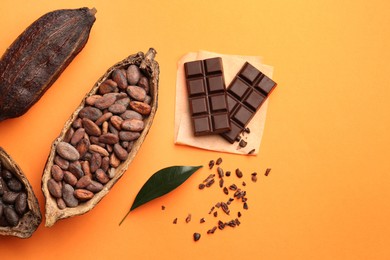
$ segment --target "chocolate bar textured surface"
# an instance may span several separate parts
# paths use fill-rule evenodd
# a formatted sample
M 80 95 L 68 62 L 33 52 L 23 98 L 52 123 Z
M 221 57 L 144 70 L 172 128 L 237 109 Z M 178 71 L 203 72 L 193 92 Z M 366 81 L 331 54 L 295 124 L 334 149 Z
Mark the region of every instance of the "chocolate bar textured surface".
M 275 82 L 249 63 L 247 61 L 232 81 L 227 89 L 227 99 L 230 116 L 231 130 L 220 134 L 231 143 L 234 143 L 256 113 L 277 84 Z
M 188 62 L 184 64 L 186 83 L 188 94 L 190 113 L 193 127 L 194 135 L 197 136 L 212 134 L 218 134 L 231 130 L 225 82 L 224 80 L 222 60 L 220 57 L 207 59 Z

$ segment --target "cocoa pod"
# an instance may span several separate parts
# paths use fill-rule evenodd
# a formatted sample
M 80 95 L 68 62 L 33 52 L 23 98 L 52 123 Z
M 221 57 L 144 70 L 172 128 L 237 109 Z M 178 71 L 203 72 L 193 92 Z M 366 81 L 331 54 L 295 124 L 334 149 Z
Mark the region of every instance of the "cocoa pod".
M 123 175 L 134 158 L 145 139 L 150 128 L 157 110 L 158 84 L 159 70 L 158 63 L 154 60 L 155 52 L 153 48 L 145 54 L 141 52 L 130 56 L 124 60 L 119 62 L 109 69 L 96 83 L 65 124 L 58 138 L 53 142 L 42 177 L 42 190 L 45 197 L 46 221 L 45 225 L 49 227 L 59 220 L 74 216 L 83 214 L 94 208 Z M 51 169 L 58 154 L 55 148 L 62 142 L 66 132 L 72 127 L 76 130 L 82 126 L 87 134 L 76 144 L 76 150 L 80 150 L 78 146 L 85 140 L 89 140 L 88 151 L 83 155 L 80 151 L 79 161 L 86 177 L 91 179 L 90 185 L 81 178 L 79 178 L 74 188 L 63 181 L 62 194 L 63 203 L 48 192 L 48 183 L 51 177 Z M 131 74 L 132 85 L 137 85 L 137 77 L 144 77 L 148 78 L 149 88 L 150 104 L 141 105 L 138 113 L 130 106 L 131 98 L 124 87 L 123 77 L 125 73 L 128 81 Z M 131 122 L 129 128 L 139 130 L 130 140 L 120 140 L 119 134 L 121 127 L 125 115 L 143 122 L 143 126 Z M 86 193 L 74 190 L 86 189 L 94 194 L 91 198 L 88 194 L 88 200 L 83 199 Z M 92 128 L 100 129 L 100 133 L 95 135 Z M 91 121 L 96 125 L 91 127 L 86 123 Z M 116 102 L 112 103 L 110 95 L 115 97 Z M 113 70 L 117 73 L 115 77 L 116 83 L 113 79 Z M 135 67 L 134 71 L 128 70 L 130 66 Z M 120 145 L 126 141 L 126 148 Z M 107 97 L 105 101 L 103 96 Z M 134 113 L 126 113 L 130 111 Z
M 22 190 L 16 198 L 15 201 L 14 208 L 7 206 L 0 201 L 1 210 L 7 221 L 10 226 L 2 226 L 0 223 L 0 235 L 9 235 L 21 238 L 28 238 L 33 234 L 41 222 L 42 219 L 38 201 L 34 193 L 30 184 L 20 168 L 6 152 L 0 147 L 0 171 L 2 171 L 2 176 L 0 176 L 0 184 L 4 185 L 3 189 L 5 193 L 10 193 L 6 186 L 6 181 L 9 180 L 16 179 L 23 185 Z M 3 194 L 3 200 L 5 195 Z
M 81 8 L 79 9 L 65 9 L 53 11 L 44 15 L 31 24 L 11 45 L 3 55 L 0 61 L 0 121 L 10 118 L 18 117 L 24 114 L 31 106 L 35 104 L 46 91 L 55 81 L 75 57 L 84 47 L 89 37 L 89 33 L 95 20 L 96 9 Z

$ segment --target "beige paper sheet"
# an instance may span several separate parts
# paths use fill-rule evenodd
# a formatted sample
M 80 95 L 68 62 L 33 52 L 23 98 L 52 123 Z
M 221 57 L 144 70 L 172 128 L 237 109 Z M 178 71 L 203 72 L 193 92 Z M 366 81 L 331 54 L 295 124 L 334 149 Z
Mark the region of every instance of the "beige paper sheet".
M 178 62 L 178 66 L 176 84 L 175 126 L 175 136 L 174 140 L 175 144 L 186 145 L 208 150 L 223 152 L 246 155 L 253 149 L 255 149 L 254 156 L 259 151 L 265 123 L 268 100 L 265 101 L 260 109 L 252 119 L 248 126 L 251 132 L 242 134 L 244 140 L 248 143 L 246 147 L 242 148 L 237 143 L 231 144 L 220 135 L 194 136 L 189 111 L 189 105 L 187 97 L 187 92 L 184 73 L 184 63 L 189 61 L 198 60 L 215 57 L 221 57 L 223 62 L 224 74 L 226 86 L 228 86 L 237 73 L 244 64 L 247 61 L 257 68 L 272 79 L 273 67 L 262 64 L 262 58 L 257 56 L 249 56 L 229 55 L 203 51 L 198 52 L 190 52 L 183 56 Z

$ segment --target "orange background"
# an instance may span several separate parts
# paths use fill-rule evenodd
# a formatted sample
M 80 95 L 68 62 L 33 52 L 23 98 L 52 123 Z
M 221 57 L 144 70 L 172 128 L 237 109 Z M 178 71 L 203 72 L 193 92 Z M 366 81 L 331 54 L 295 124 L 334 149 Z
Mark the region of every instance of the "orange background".
M 131 54 L 153 47 L 158 51 L 156 58 L 161 66 L 159 101 L 159 110 L 147 138 L 127 172 L 95 209 L 84 215 L 60 221 L 49 229 L 42 224 L 30 239 L 25 240 L 9 237 L 0 237 L 0 259 L 124 259 L 390 259 L 390 253 L 390 158 L 390 89 L 390 50 L 390 2 L 377 0 L 367 1 L 256 1 L 38 1 L 2 1 L 0 15 L 0 53 L 4 51 L 25 28 L 44 13 L 60 8 L 97 7 L 97 17 L 87 45 L 44 96 L 24 116 L 0 123 L 0 144 L 18 163 L 30 180 L 44 215 L 44 200 L 40 187 L 40 179 L 52 141 L 57 137 L 67 119 L 98 78 L 113 64 Z M 279 85 L 270 98 L 264 135 L 259 155 L 251 157 L 217 153 L 173 144 L 176 63 L 183 54 L 201 49 L 222 53 L 263 56 L 265 63 L 274 66 L 274 79 Z M 206 166 L 175 191 L 132 212 L 120 228 L 118 224 L 127 211 L 141 186 L 157 170 L 170 165 L 207 165 L 208 161 L 222 156 L 224 170 L 240 168 L 247 183 L 249 210 L 244 212 L 239 227 L 216 231 L 213 236 L 204 233 L 215 224 L 215 218 L 207 214 L 212 204 L 225 198 L 216 185 L 206 191 L 198 191 L 197 186 L 210 172 Z M 259 172 L 259 181 L 253 184 L 249 178 L 252 171 Z M 192 239 L 193 232 L 202 232 L 202 238 L 196 244 Z M 193 221 L 187 224 L 183 221 L 189 212 Z M 267 167 L 273 169 L 267 178 L 263 174 Z M 206 217 L 206 223 L 199 224 L 200 217 Z M 171 223 L 176 216 L 179 220 L 176 226 Z

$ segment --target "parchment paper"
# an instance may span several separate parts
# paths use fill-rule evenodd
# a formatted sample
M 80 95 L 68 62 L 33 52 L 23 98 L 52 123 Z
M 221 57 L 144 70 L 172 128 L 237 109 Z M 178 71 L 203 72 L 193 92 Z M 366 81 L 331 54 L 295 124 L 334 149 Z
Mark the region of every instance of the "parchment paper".
M 175 144 L 186 145 L 208 150 L 247 155 L 250 150 L 255 149 L 252 155 L 256 155 L 259 151 L 265 123 L 268 100 L 266 100 L 248 125 L 251 132 L 242 134 L 242 138 L 248 143 L 246 147 L 242 148 L 237 143 L 231 144 L 220 135 L 194 136 L 190 114 L 184 71 L 184 63 L 189 61 L 198 60 L 215 57 L 222 57 L 224 73 L 226 87 L 227 87 L 246 61 L 247 61 L 257 68 L 272 79 L 273 67 L 268 65 L 262 64 L 262 58 L 258 56 L 249 56 L 229 55 L 203 51 L 186 53 L 178 62 L 176 85 L 175 125 L 175 136 L 174 140 Z

